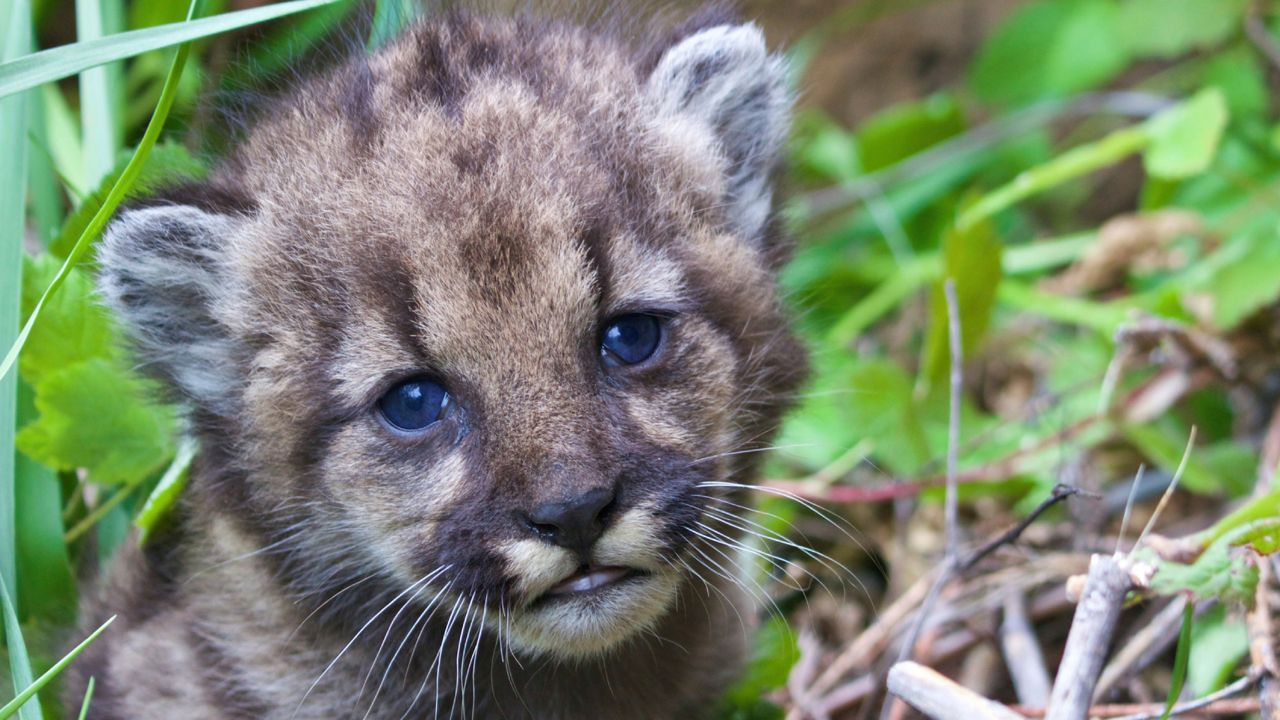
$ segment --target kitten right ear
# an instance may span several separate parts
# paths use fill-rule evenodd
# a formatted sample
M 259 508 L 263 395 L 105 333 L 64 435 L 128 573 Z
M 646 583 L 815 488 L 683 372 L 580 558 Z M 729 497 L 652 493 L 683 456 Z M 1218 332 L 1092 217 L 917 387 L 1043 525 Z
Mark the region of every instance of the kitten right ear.
M 218 319 L 218 309 L 228 295 L 228 276 L 224 246 L 228 237 L 245 221 L 242 216 L 208 211 L 187 205 L 156 205 L 123 212 L 109 227 L 97 252 L 101 267 L 98 281 L 100 294 L 121 321 L 143 369 L 165 382 L 181 401 L 219 415 L 226 415 L 235 382 L 236 350 L 229 328 Z

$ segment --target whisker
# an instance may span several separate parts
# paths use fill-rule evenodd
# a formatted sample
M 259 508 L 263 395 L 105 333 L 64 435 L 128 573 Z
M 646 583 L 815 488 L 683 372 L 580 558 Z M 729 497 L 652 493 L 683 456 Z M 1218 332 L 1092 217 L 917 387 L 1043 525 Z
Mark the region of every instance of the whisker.
M 737 483 L 726 481 L 706 481 L 698 483 L 698 487 L 712 487 L 738 489 L 772 495 L 796 502 L 820 517 L 841 533 L 869 557 L 875 557 L 863 543 L 845 528 L 855 529 L 843 518 L 792 492 L 766 486 Z
M 381 677 L 377 689 L 363 718 L 368 718 L 372 711 L 382 690 L 388 676 L 393 668 L 397 658 L 416 628 L 421 624 L 424 628 L 438 608 L 437 601 L 452 584 L 452 580 L 448 585 L 441 589 L 430 599 L 425 603 L 424 607 L 406 633 L 388 662 Z M 411 667 L 412 653 L 406 665 L 406 674 Z
M 353 588 L 366 582 L 376 576 L 374 574 L 370 574 L 347 585 L 331 595 L 323 602 L 310 612 L 289 635 L 285 642 L 287 646 L 295 635 L 301 630 L 303 626 L 328 605 L 341 595 Z
M 371 617 L 355 634 L 352 638 L 339 652 L 309 687 L 295 708 L 291 717 L 296 717 L 298 712 L 307 699 L 322 680 L 341 658 L 354 644 L 365 630 L 369 627 L 388 609 L 398 600 L 406 594 L 419 586 L 428 582 L 440 573 L 444 572 L 450 566 L 446 565 L 433 571 L 403 590 Z
M 707 456 L 690 461 L 687 466 L 692 467 L 709 461 L 726 457 L 758 453 L 770 452 L 776 450 L 794 449 L 812 447 L 813 443 L 801 443 L 803 444 L 782 445 L 743 449 L 725 452 Z
M 424 584 L 407 599 L 393 616 L 376 651 L 354 702 L 358 703 L 364 692 L 371 676 L 376 669 L 378 660 L 393 630 L 401 615 L 407 610 L 422 591 L 427 588 L 429 584 Z M 371 702 L 370 711 L 373 707 Z
M 709 518 L 759 538 L 763 543 L 776 542 L 795 549 L 818 563 L 841 581 L 842 590 L 845 585 L 844 578 L 851 578 L 870 602 L 870 593 L 861 580 L 851 569 L 828 555 L 811 547 L 796 542 L 787 537 L 748 518 L 709 506 L 706 510 Z M 829 592 L 830 590 L 821 579 L 801 566 L 797 565 Z M 715 501 L 720 499 L 704 496 Z

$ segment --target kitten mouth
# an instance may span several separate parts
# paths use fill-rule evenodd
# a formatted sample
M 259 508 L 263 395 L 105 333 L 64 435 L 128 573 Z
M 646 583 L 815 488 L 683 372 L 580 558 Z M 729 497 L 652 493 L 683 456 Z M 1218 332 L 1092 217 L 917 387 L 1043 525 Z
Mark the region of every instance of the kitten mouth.
M 543 599 L 579 596 L 614 586 L 640 576 L 642 572 L 632 568 L 617 566 L 583 566 L 577 571 L 564 579 L 546 592 Z

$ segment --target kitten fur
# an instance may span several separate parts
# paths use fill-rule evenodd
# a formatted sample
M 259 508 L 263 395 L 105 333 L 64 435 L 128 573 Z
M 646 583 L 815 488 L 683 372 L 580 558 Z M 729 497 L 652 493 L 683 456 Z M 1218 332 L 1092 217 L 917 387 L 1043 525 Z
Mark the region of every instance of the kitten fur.
M 774 289 L 783 248 L 773 218 L 770 181 L 787 132 L 791 102 L 782 61 L 768 52 L 759 29 L 707 11 L 673 31 L 624 33 L 548 19 L 452 14 L 420 21 L 379 51 L 304 82 L 267 114 L 204 184 L 171 189 L 122 213 L 100 245 L 101 293 L 125 326 L 139 363 L 184 406 L 200 448 L 180 510 L 147 546 L 124 549 L 84 609 L 84 628 L 119 618 L 72 668 L 67 707 L 77 707 L 89 677 L 97 678 L 91 718 L 695 718 L 705 716 L 741 669 L 756 607 L 742 570 L 739 484 L 748 483 L 806 366 Z M 596 491 L 613 493 L 598 541 L 582 554 L 548 541 L 525 520 L 531 508 Z M 401 380 L 426 374 L 450 392 L 448 413 L 422 434 L 393 432 L 376 413 L 377 398 Z M 663 338 L 653 357 L 632 367 L 601 364 L 601 334 L 611 317 L 646 312 L 662 318 Z M 584 566 L 629 568 L 635 575 L 602 591 L 556 599 L 546 593 Z

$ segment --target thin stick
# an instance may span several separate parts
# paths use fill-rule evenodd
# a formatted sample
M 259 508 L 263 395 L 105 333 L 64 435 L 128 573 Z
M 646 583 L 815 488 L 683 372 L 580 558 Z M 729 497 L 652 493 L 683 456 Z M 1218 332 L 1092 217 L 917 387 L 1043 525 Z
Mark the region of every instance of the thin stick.
M 1099 397 L 1096 413 L 1100 415 L 1106 415 L 1110 407 L 1112 399 L 1130 352 L 1129 346 L 1121 342 L 1117 337 L 1116 349 L 1105 371 Z
M 1144 475 L 1145 465 L 1140 464 L 1129 493 L 1124 510 L 1120 527 L 1116 541 L 1114 553 L 1118 556 L 1127 529 L 1134 503 Z
M 1077 607 L 1052 692 L 1046 720 L 1085 720 L 1125 596 L 1132 584 L 1129 573 L 1114 557 L 1094 555 L 1091 560 L 1088 578 Z
M 960 685 L 931 669 L 913 662 L 903 662 L 895 665 L 888 674 L 887 687 L 891 693 L 934 720 L 1023 720 L 1023 716 Z
M 1051 680 L 1045 665 L 1039 642 L 1029 622 L 1022 590 L 1014 586 L 1008 586 L 1004 592 L 1003 620 L 1000 631 L 1001 648 L 1020 704 L 1035 706 L 1042 706 L 1048 703 L 1051 686 Z
M 1175 705 L 1169 714 L 1173 716 L 1194 712 L 1212 704 L 1219 700 L 1225 699 L 1247 690 L 1255 684 L 1259 678 L 1257 673 L 1250 673 L 1219 690 L 1195 700 Z M 1117 720 L 1157 720 L 1163 715 L 1163 708 L 1157 710 L 1153 708 L 1151 711 L 1119 717 Z
M 946 302 L 950 356 L 950 406 L 945 487 L 945 536 L 946 546 L 943 564 L 917 613 L 916 618 L 899 652 L 898 659 L 899 664 L 910 659 L 943 588 L 949 583 L 959 566 L 958 489 L 957 474 L 961 394 L 963 389 L 963 352 L 958 302 L 954 279 L 946 278 L 943 289 Z M 883 705 L 880 717 L 884 720 L 890 716 L 894 703 L 890 696 Z
M 1280 47 L 1275 43 L 1260 16 L 1256 8 L 1249 13 L 1245 23 L 1246 35 L 1259 51 L 1276 67 L 1280 69 Z
M 1176 471 L 1170 483 L 1158 504 L 1152 516 L 1137 540 L 1134 546 L 1135 551 L 1142 546 L 1144 540 L 1156 523 L 1168 503 L 1176 488 L 1188 462 L 1197 434 L 1197 428 L 1193 425 L 1190 429 L 1188 440 Z
M 1082 495 L 1098 499 L 1097 495 L 1085 492 L 1076 487 L 1060 483 L 1054 487 L 1050 496 L 1043 501 L 1025 517 L 1012 527 L 986 542 L 968 557 L 958 563 L 958 567 L 962 572 L 970 569 L 992 552 L 1002 546 L 1016 541 L 1027 528 L 1041 515 L 1050 508 L 1062 501 L 1075 495 Z
M 1194 711 L 1197 716 L 1225 716 L 1236 717 L 1258 712 L 1261 704 L 1256 697 L 1244 698 L 1218 699 L 1211 703 L 1191 710 L 1176 706 L 1171 714 L 1176 715 Z M 1132 714 L 1136 711 L 1144 713 L 1154 713 L 1153 717 L 1158 717 L 1163 711 L 1164 703 L 1125 703 L 1095 705 L 1089 709 L 1089 717 L 1098 720 L 1123 720 L 1124 716 Z M 1030 708 L 1022 706 L 1011 706 L 1011 708 L 1027 718 L 1044 718 L 1046 713 L 1045 708 Z
M 960 406 L 963 387 L 963 350 L 959 304 L 954 279 L 948 277 L 944 283 L 950 352 L 950 405 L 946 467 L 945 523 L 946 527 L 946 558 L 949 565 L 955 565 L 959 550 L 958 523 L 958 494 L 957 473 L 960 421 Z

